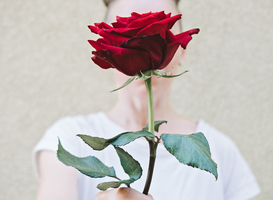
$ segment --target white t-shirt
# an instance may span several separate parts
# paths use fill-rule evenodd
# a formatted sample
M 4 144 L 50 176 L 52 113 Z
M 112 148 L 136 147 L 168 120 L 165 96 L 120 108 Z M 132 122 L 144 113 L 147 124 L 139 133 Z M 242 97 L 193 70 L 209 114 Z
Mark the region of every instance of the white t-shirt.
M 201 119 L 198 123 L 196 132 L 203 132 L 209 143 L 213 160 L 218 164 L 218 180 L 216 181 L 213 175 L 207 172 L 181 164 L 178 160 L 167 151 L 161 143 L 158 147 L 157 156 L 152 183 L 149 191 L 156 200 L 247 200 L 257 195 L 261 191 L 248 165 L 233 142 L 225 135 L 209 125 Z M 80 133 L 97 137 L 110 138 L 120 133 L 127 131 L 119 125 L 111 120 L 103 111 L 85 116 L 81 115 L 63 118 L 54 123 L 46 132 L 34 149 L 33 153 L 36 166 L 37 168 L 37 162 L 36 155 L 38 151 L 47 150 L 56 152 L 58 144 L 58 136 L 64 148 L 74 155 L 81 157 L 89 156 L 90 155 L 95 156 L 108 166 L 113 166 L 118 177 L 124 179 L 128 178 L 120 165 L 119 159 L 112 145 L 101 151 L 94 151 L 79 138 L 76 135 Z M 149 146 L 145 139 L 140 138 L 135 141 L 125 146 L 124 149 L 132 155 L 135 159 L 139 161 L 143 169 L 143 174 L 141 178 L 130 186 L 142 192 L 145 182 L 147 173 L 149 156 Z M 106 178 L 98 179 L 90 178 L 78 172 L 78 200 L 89 200 L 93 199 L 99 190 L 95 187 L 100 183 L 106 181 L 115 181 L 111 178 Z

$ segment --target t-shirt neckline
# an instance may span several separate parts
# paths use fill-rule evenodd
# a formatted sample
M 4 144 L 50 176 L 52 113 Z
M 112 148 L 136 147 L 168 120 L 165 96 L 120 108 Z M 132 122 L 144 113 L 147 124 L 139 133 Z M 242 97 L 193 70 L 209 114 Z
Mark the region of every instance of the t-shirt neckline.
M 128 132 L 130 130 L 127 130 L 119 124 L 112 120 L 104 111 L 100 111 L 99 113 L 104 119 L 107 123 L 109 123 L 120 130 L 122 131 L 120 133 L 124 132 Z M 197 123 L 196 126 L 195 133 L 200 132 L 200 131 L 202 128 L 205 122 L 201 119 L 200 119 L 195 123 Z

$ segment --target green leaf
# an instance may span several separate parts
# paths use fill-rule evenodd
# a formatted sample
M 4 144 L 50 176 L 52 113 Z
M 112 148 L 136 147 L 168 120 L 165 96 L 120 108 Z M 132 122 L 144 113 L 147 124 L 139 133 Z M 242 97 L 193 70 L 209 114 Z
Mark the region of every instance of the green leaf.
M 57 155 L 58 159 L 65 164 L 65 165 L 74 167 L 82 173 L 90 177 L 95 178 L 101 178 L 107 176 L 117 178 L 113 167 L 108 167 L 102 163 L 99 159 L 93 156 L 83 157 L 84 158 L 77 157 L 71 154 L 67 151 L 65 150 L 61 144 L 60 139 L 59 141 Z
M 78 136 L 87 144 L 94 150 L 102 150 L 108 146 L 107 141 L 106 139 L 97 137 L 93 137 L 88 135 L 83 135 L 79 134 L 76 136 Z
M 161 72 L 157 70 L 154 70 L 153 69 L 152 74 L 159 77 L 168 78 L 172 78 L 180 76 L 187 72 L 189 71 L 187 70 L 179 74 L 175 75 L 167 75 L 167 73 L 165 72 Z
M 138 161 L 137 161 L 128 153 L 121 148 L 114 146 L 117 153 L 120 159 L 121 164 L 125 172 L 125 173 L 129 175 L 130 179 L 124 180 L 107 182 L 101 183 L 97 185 L 97 188 L 104 191 L 108 189 L 109 188 L 117 188 L 122 184 L 124 184 L 128 186 L 132 183 L 140 178 L 142 174 L 142 169 Z
M 108 189 L 109 188 L 117 188 L 122 184 L 126 184 L 128 187 L 130 183 L 134 182 L 134 180 L 128 179 L 129 180 L 114 181 L 108 182 L 104 182 L 97 185 L 97 188 L 104 191 Z
M 107 143 L 110 144 L 117 146 L 122 146 L 127 144 L 131 142 L 140 137 L 150 137 L 154 138 L 155 136 L 155 135 L 147 131 L 141 130 L 142 131 L 132 132 L 125 132 L 118 135 L 112 138 L 107 140 Z
M 102 150 L 111 144 L 117 146 L 122 146 L 127 144 L 131 142 L 140 137 L 155 137 L 153 134 L 147 131 L 145 131 L 141 130 L 143 131 L 131 132 L 125 132 L 118 135 L 112 138 L 108 139 L 101 138 L 97 137 L 93 137 L 88 135 L 83 135 L 79 134 L 76 136 L 78 136 L 87 144 L 93 149 L 96 150 Z
M 133 76 L 131 77 L 120 87 L 111 91 L 112 92 L 119 90 L 130 84 L 136 77 L 137 76 Z
M 163 141 L 163 144 L 168 151 L 178 159 L 181 163 L 207 171 L 211 173 L 215 176 L 216 180 L 218 177 L 217 169 L 217 165 L 211 158 L 211 154 L 210 150 L 209 145 L 203 133 L 199 132 L 194 134 L 189 135 L 169 134 L 162 134 L 161 137 Z
M 159 129 L 159 127 L 160 125 L 164 123 L 167 123 L 167 121 L 155 121 L 154 124 L 154 129 L 157 133 Z M 148 131 L 149 124 L 146 124 L 143 128 L 142 130 Z
M 117 147 L 115 147 L 115 149 L 120 159 L 120 162 L 126 174 L 128 174 L 130 178 L 130 180 L 133 179 L 134 181 L 137 180 L 141 177 L 142 173 L 142 169 L 138 161 L 137 161 L 128 153 L 121 148 Z
M 104 191 L 108 189 L 109 188 L 117 188 L 123 183 L 119 181 L 112 181 L 110 182 L 104 182 L 97 185 L 97 187 L 99 190 L 103 190 Z

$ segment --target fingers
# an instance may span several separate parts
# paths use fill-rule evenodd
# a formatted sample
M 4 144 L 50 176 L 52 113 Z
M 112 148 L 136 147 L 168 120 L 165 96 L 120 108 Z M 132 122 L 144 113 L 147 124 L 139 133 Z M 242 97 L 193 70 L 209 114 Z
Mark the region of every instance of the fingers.
M 105 192 L 100 192 L 96 195 L 95 200 L 153 200 L 152 196 L 150 195 L 145 195 L 139 192 L 134 189 L 130 188 L 117 188 L 119 189 L 115 189 L 104 191 Z

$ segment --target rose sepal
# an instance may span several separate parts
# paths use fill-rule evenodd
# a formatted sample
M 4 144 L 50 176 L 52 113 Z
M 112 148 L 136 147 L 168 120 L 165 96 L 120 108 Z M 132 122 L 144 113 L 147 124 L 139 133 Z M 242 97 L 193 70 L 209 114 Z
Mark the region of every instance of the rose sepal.
M 111 91 L 112 92 L 114 92 L 119 90 L 125 87 L 131 83 L 131 82 L 135 80 L 136 76 L 133 76 L 131 77 L 120 87 Z
M 178 77 L 190 71 L 187 70 L 179 74 L 174 75 L 170 75 L 166 74 L 169 72 L 161 72 L 157 70 L 153 70 L 152 73 L 152 75 L 159 77 L 166 78 L 173 78 Z

